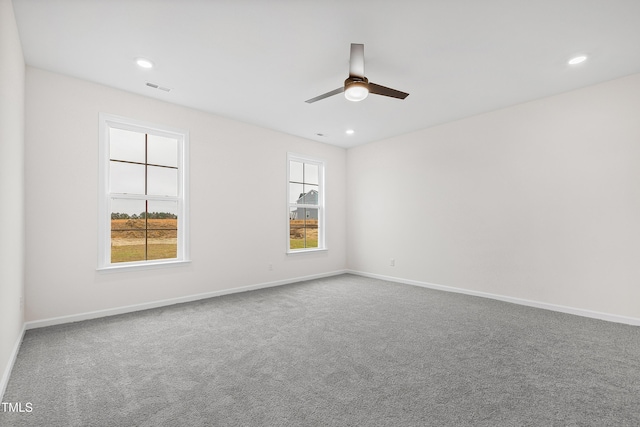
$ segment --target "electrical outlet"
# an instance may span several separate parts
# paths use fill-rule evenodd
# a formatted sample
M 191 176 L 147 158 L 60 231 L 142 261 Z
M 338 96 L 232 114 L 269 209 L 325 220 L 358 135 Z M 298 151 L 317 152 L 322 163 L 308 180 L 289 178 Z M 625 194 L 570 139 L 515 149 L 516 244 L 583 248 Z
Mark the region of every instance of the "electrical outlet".
M 22 312 L 24 309 L 24 298 L 22 295 L 20 298 L 20 307 L 19 307 Z
M 271 263 L 269 263 L 268 268 L 269 271 L 273 271 L 273 264 Z
M 390 263 L 389 265 L 393 267 L 395 267 L 395 259 L 393 258 L 390 259 Z

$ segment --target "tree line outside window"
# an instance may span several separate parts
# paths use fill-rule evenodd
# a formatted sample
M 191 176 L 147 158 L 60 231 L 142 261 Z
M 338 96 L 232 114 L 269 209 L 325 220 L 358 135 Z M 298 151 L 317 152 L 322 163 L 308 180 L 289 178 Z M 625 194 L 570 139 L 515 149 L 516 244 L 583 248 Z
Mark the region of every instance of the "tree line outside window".
M 144 218 L 153 219 L 176 219 L 179 217 L 175 214 L 166 212 L 144 212 L 144 211 L 139 214 L 132 214 L 115 212 L 111 213 L 111 220 L 120 219 L 146 219 Z

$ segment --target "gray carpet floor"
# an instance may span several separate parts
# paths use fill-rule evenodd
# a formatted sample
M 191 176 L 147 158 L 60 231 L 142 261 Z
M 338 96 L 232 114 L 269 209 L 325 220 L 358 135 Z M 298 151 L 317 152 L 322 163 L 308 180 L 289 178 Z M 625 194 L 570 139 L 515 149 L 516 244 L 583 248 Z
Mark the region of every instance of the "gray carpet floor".
M 31 413 L 0 413 L 0 426 L 470 426 L 640 426 L 640 328 L 520 306 L 497 301 L 347 275 L 334 277 L 94 320 L 27 331 L 3 400 L 33 404 Z

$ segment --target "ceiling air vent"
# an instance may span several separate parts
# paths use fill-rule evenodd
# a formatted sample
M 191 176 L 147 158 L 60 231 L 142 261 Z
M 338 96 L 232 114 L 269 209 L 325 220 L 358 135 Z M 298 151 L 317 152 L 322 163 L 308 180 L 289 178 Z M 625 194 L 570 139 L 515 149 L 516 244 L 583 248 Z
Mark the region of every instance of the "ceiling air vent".
M 146 85 L 155 89 L 158 89 L 163 91 L 168 92 L 172 89 L 164 87 L 163 87 L 153 83 L 147 82 Z

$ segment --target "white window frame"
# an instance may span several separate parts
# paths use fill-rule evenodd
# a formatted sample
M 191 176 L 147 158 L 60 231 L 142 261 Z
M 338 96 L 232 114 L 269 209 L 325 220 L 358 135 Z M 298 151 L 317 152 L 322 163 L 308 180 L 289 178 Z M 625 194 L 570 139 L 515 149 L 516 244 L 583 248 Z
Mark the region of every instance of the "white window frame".
M 189 131 L 104 113 L 99 113 L 99 159 L 98 246 L 98 271 L 117 271 L 143 269 L 172 266 L 190 262 L 189 255 L 188 179 L 189 139 Z M 177 139 L 178 143 L 178 193 L 177 197 L 161 196 L 142 196 L 145 200 L 177 201 L 178 207 L 177 257 L 172 259 L 150 260 L 127 262 L 111 263 L 111 197 L 141 199 L 141 195 L 111 194 L 109 190 L 110 162 L 109 129 L 115 128 Z
M 287 225 L 286 230 L 287 234 L 286 245 L 286 254 L 295 254 L 324 251 L 328 250 L 326 243 L 326 230 L 325 226 L 326 222 L 325 189 L 325 172 L 326 164 L 324 160 L 304 155 L 289 152 L 287 155 L 286 180 L 287 192 Z M 290 161 L 295 161 L 310 164 L 318 165 L 318 188 L 319 196 L 317 205 L 307 204 L 299 204 L 290 202 Z M 318 248 L 290 249 L 290 212 L 293 207 L 298 208 L 309 208 L 318 210 Z

